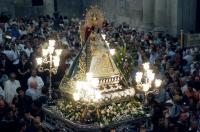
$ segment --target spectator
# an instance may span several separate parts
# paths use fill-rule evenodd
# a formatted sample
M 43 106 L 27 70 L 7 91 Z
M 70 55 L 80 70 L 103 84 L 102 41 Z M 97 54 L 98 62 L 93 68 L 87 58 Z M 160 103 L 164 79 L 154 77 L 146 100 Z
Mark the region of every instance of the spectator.
M 32 69 L 31 73 L 31 77 L 29 77 L 28 82 L 28 88 L 30 88 L 30 84 L 32 81 L 36 81 L 37 84 L 35 85 L 37 85 L 37 89 L 40 89 L 41 90 L 44 85 L 44 83 L 41 77 L 38 76 L 37 73 L 36 69 Z
M 6 74 L 1 71 L 0 72 L 0 86 L 3 87 L 5 83 L 8 79 L 8 78 L 7 74 Z
M 18 115 L 19 117 L 23 117 L 23 113 L 24 113 L 26 109 L 31 109 L 31 105 L 29 104 L 32 104 L 32 98 L 30 96 L 26 95 L 25 94 L 24 89 L 20 87 L 16 89 L 16 90 L 18 94 L 13 100 L 13 104 L 15 105 L 19 112 Z
M 24 50 L 28 58 L 30 58 L 30 57 L 33 52 L 32 46 L 31 46 L 30 42 L 27 42 L 26 49 Z
M 33 99 L 31 100 L 35 100 L 38 99 L 41 95 L 41 89 L 38 88 L 38 84 L 36 80 L 31 80 L 30 85 L 27 91 L 26 90 L 26 95 L 31 97 Z
M 20 54 L 18 50 L 16 45 L 14 44 L 12 44 L 11 47 L 10 53 L 12 56 L 11 60 L 13 65 L 13 69 L 12 67 L 14 73 L 15 72 L 17 71 L 17 65 L 19 64 Z
M 3 74 L 8 74 L 6 75 L 10 74 L 12 65 L 10 61 L 4 53 L 1 53 L 0 56 L 0 69 Z
M 31 68 L 30 64 L 26 55 L 22 55 L 20 62 L 18 66 L 18 77 L 22 87 L 26 90 L 27 88 L 27 80 L 30 75 L 30 68 Z
M 15 73 L 11 73 L 10 76 L 9 80 L 5 82 L 4 88 L 5 94 L 5 99 L 7 102 L 7 103 L 11 104 L 14 97 L 15 96 L 17 95 L 16 89 L 19 87 L 20 87 L 20 83 L 17 79 L 16 81 L 16 74 Z

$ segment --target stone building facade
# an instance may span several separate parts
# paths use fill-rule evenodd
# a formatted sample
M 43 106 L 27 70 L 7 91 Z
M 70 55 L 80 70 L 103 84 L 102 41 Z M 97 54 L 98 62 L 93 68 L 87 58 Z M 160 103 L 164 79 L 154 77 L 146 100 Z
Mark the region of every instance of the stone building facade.
M 179 34 L 180 30 L 183 28 L 184 32 L 195 31 L 196 27 L 196 17 L 197 1 L 199 0 L 88 0 L 91 4 L 95 5 L 99 5 L 104 11 L 107 17 L 110 21 L 114 21 L 119 23 L 124 22 L 125 22 L 131 25 L 131 26 L 140 30 L 153 31 L 151 30 L 158 31 L 163 31 L 168 32 L 171 34 L 175 35 Z
M 92 5 L 98 5 L 103 11 L 108 21 L 113 21 L 117 23 L 121 23 L 124 22 L 128 23 L 132 27 L 141 30 L 165 31 L 175 35 L 177 35 L 183 28 L 184 32 L 195 31 L 197 27 L 196 28 L 197 23 L 196 19 L 197 19 L 196 15 L 197 11 L 197 0 L 43 0 L 45 5 L 41 6 L 32 6 L 31 1 L 33 0 L 1 0 L 0 7 L 0 12 L 7 12 L 13 16 L 17 17 L 24 16 L 36 15 L 41 14 L 47 14 L 52 15 L 54 12 L 54 2 L 57 1 L 57 7 L 59 14 L 70 17 L 81 17 L 85 9 Z

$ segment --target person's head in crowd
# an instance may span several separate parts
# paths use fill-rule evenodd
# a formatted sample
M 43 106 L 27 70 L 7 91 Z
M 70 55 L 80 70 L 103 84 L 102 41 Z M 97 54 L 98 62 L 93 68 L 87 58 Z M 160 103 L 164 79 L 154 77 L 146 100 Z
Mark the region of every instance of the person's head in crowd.
M 7 56 L 3 53 L 0 54 L 0 59 L 2 60 L 6 60 L 7 58 Z
M 188 91 L 191 92 L 193 91 L 193 86 L 192 82 L 188 82 Z
M 38 83 L 37 85 L 37 81 L 33 80 L 30 82 L 30 88 L 33 89 L 37 89 Z
M 10 73 L 10 79 L 11 81 L 15 81 L 16 79 L 16 74 L 13 72 L 14 73 Z
M 4 96 L 0 96 L 0 115 L 2 111 L 2 109 L 4 109 L 7 105 L 8 107 L 8 105 L 3 97 Z
M 30 41 L 27 41 L 26 46 L 26 48 L 31 49 L 32 47 Z
M 36 69 L 32 69 L 31 71 L 31 75 L 32 77 L 36 77 L 37 75 L 37 70 Z
M 17 44 L 13 43 L 11 45 L 11 50 L 15 51 L 16 49 L 16 45 Z
M 3 71 L 0 70 L 0 79 L 3 75 Z
M 26 124 L 26 123 L 22 118 L 17 124 L 18 128 L 17 126 L 18 129 L 16 130 L 19 132 L 25 132 L 27 127 Z
M 28 57 L 26 53 L 24 52 L 22 52 L 21 55 L 21 61 L 23 62 L 27 62 L 28 61 Z
M 8 107 L 6 110 L 6 112 L 4 116 L 4 120 L 10 121 L 14 120 L 15 115 L 15 111 L 13 111 L 12 107 Z
M 25 93 L 22 87 L 20 87 L 16 89 L 16 91 L 20 97 L 22 97 L 26 94 Z

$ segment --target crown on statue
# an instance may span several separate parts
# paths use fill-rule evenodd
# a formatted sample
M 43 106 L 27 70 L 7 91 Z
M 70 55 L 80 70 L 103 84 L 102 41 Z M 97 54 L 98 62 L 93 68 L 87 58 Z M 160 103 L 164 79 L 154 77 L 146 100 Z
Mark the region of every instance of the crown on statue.
M 98 6 L 90 6 L 90 8 L 88 9 L 86 9 L 86 14 L 84 15 L 85 17 L 85 24 L 90 27 L 94 26 L 100 28 L 103 26 L 103 23 L 105 19 L 103 14 L 101 10 Z

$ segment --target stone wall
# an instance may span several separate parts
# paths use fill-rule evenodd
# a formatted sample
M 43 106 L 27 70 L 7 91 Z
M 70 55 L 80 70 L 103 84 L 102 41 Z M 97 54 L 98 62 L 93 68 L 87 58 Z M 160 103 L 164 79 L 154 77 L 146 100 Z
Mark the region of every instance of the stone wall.
M 142 0 L 105 0 L 90 0 L 92 5 L 97 5 L 101 8 L 103 9 L 105 15 L 108 20 L 113 22 L 120 23 L 125 22 L 129 24 L 133 27 L 139 27 L 142 22 L 142 14 L 143 10 L 142 5 Z
M 84 0 L 85 6 L 86 8 L 88 4 L 97 5 L 102 8 L 105 13 L 106 16 L 109 21 L 114 21 L 118 23 L 126 22 L 127 23 L 131 25 L 131 26 L 140 30 L 144 30 L 148 31 L 149 30 L 159 31 L 164 31 L 174 35 L 180 34 L 179 33 L 182 28 L 185 32 L 187 32 L 191 30 L 195 31 L 196 19 L 195 21 L 196 15 L 196 1 L 198 0 Z
M 59 14 L 60 14 L 64 16 L 73 17 L 81 17 L 82 15 L 83 10 L 83 6 L 82 1 L 84 0 L 57 0 L 58 4 L 58 10 Z
M 0 13 L 4 13 L 11 16 L 14 14 L 15 14 L 14 3 L 16 1 L 12 0 L 1 0 L 0 3 Z
M 48 14 L 49 15 L 53 15 L 54 9 L 54 4 L 53 0 L 43 0 L 43 4 L 44 2 L 43 6 L 32 6 L 32 0 L 15 0 L 14 6 L 15 8 L 15 14 L 13 14 L 17 17 L 25 16 L 36 15 L 41 15 L 45 14 L 44 15 Z
M 175 35 L 177 35 L 182 28 L 186 32 L 195 31 L 196 19 L 196 4 L 197 0 L 57 0 L 58 10 L 59 14 L 70 17 L 81 17 L 85 10 L 87 8 L 91 5 L 98 5 L 103 11 L 108 21 L 118 23 L 126 22 L 132 27 L 140 30 L 144 30 L 165 31 Z M 37 6 L 33 7 L 30 0 L 1 0 L 0 7 L 0 12 L 5 12 L 10 15 L 18 17 L 23 16 L 38 15 L 47 14 L 52 15 L 54 12 L 54 0 L 44 0 L 44 6 Z
M 178 21 L 178 30 L 183 29 L 185 33 L 186 32 L 195 31 L 196 21 L 196 12 L 197 4 L 197 0 L 178 0 L 178 4 L 179 3 L 177 7 L 178 11 L 177 19 Z
M 1 0 L 0 3 L 0 13 L 4 12 L 5 13 L 8 15 L 12 16 L 13 17 L 19 17 L 23 16 L 38 15 L 47 14 L 52 15 L 54 11 L 54 5 L 53 0 L 42 0 L 44 1 L 44 5 L 42 6 L 32 6 L 32 0 Z

